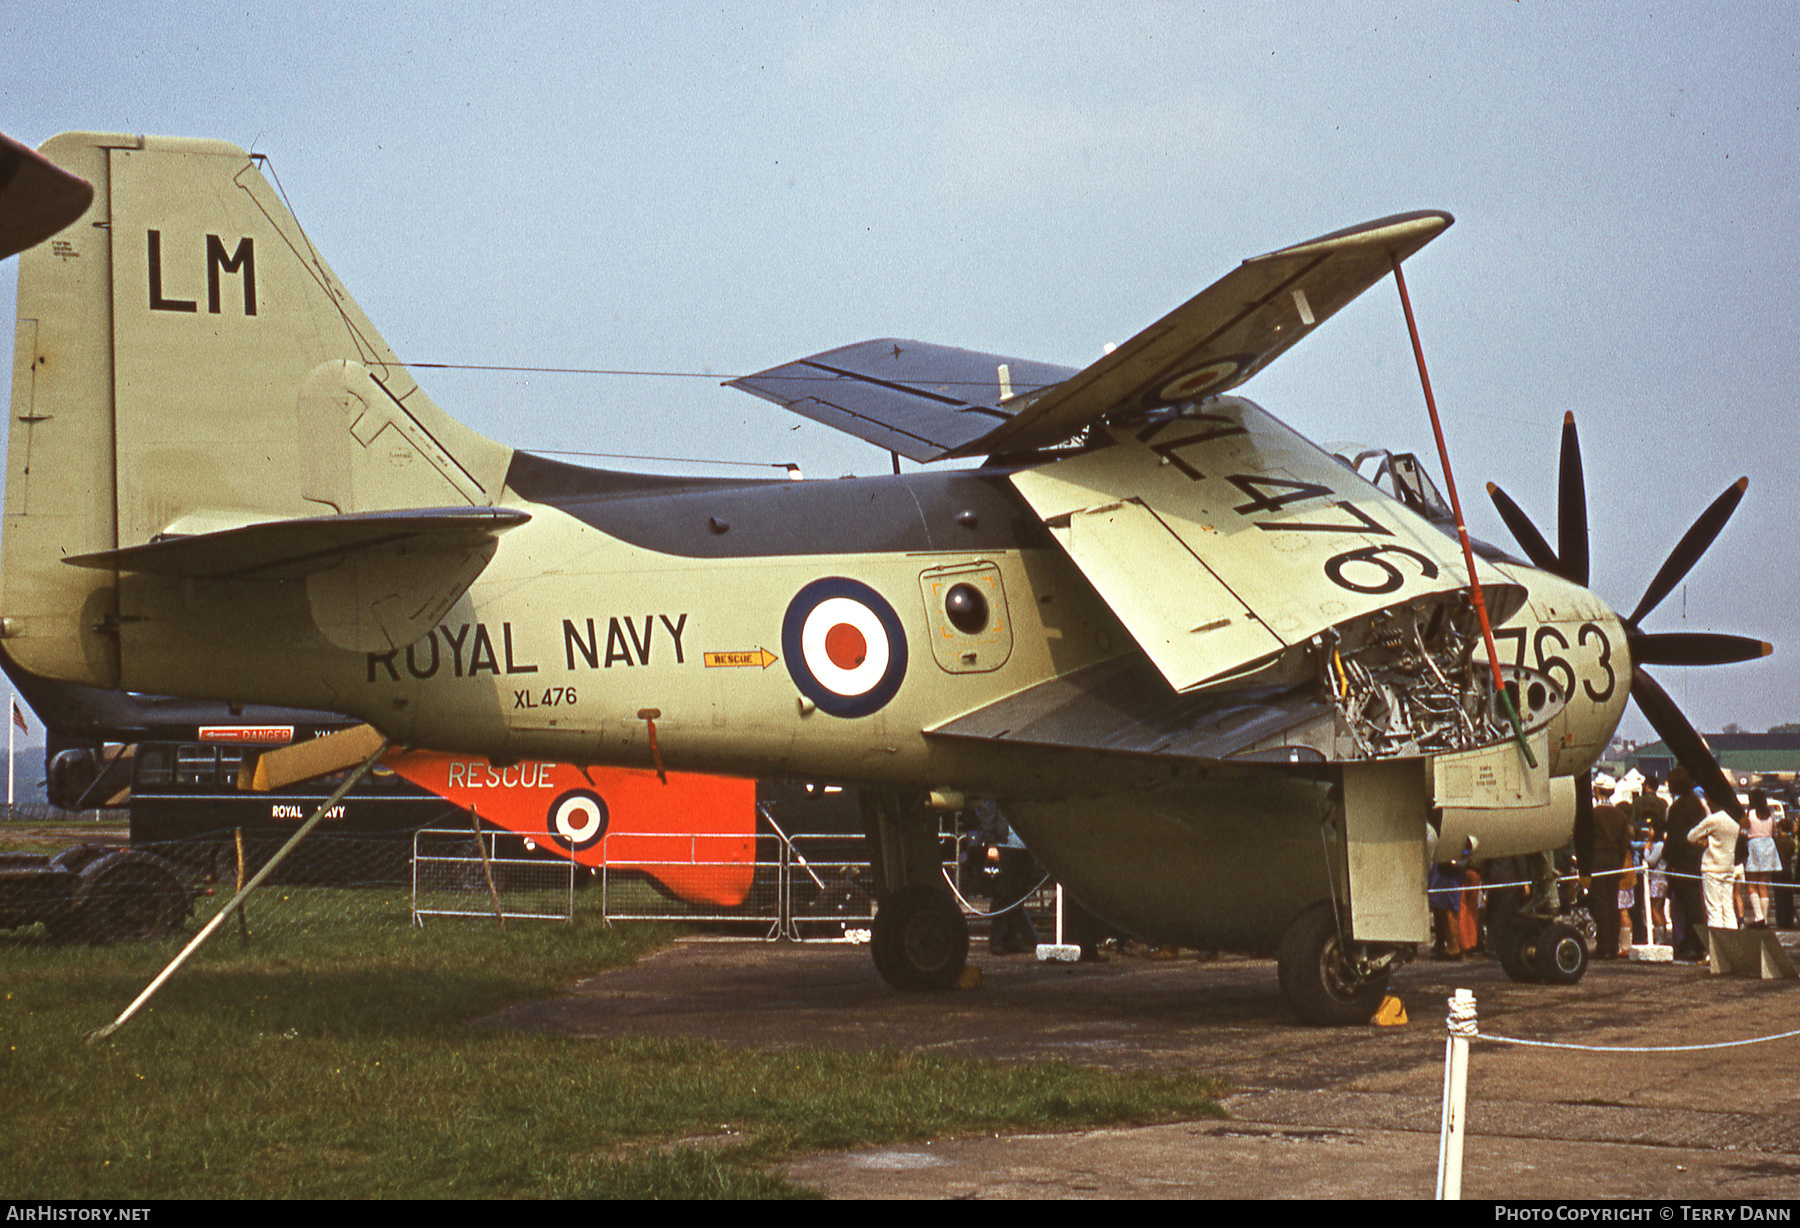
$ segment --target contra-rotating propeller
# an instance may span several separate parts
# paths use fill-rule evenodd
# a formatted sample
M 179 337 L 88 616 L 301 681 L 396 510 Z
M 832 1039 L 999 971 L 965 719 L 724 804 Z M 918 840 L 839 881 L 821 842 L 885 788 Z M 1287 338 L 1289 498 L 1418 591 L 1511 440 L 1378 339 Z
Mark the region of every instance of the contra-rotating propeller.
M 1711 633 L 1652 633 L 1641 630 L 1641 622 L 1685 577 L 1722 530 L 1749 486 L 1747 476 L 1734 483 L 1695 521 L 1654 576 L 1637 608 L 1622 620 L 1633 665 L 1629 691 L 1645 717 L 1716 806 L 1743 820 L 1743 812 L 1734 790 L 1696 729 L 1645 669 L 1644 665 L 1704 665 L 1734 663 L 1769 655 L 1772 645 L 1745 637 Z M 1586 588 L 1590 580 L 1586 494 L 1578 437 L 1573 414 L 1565 412 L 1559 474 L 1558 548 L 1554 552 L 1516 503 L 1491 482 L 1487 488 L 1500 515 L 1531 561 L 1538 567 Z

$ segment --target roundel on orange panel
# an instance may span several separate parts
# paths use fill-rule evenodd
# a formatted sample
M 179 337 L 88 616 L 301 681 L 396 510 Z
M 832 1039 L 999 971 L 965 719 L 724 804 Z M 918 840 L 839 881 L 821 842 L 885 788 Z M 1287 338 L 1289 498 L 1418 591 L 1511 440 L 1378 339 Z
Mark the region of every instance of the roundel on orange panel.
M 606 833 L 610 818 L 607 805 L 599 793 L 578 788 L 565 791 L 551 802 L 546 813 L 546 830 L 552 841 L 566 852 L 583 852 L 597 845 Z

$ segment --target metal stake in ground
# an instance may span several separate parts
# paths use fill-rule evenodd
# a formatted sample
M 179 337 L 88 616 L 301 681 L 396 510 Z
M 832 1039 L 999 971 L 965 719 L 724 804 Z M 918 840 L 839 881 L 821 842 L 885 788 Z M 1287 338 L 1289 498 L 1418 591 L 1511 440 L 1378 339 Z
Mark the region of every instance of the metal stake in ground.
M 351 772 L 337 788 L 270 859 L 202 929 L 113 1022 L 88 1034 L 89 1042 L 106 1038 L 120 1028 L 173 974 L 283 861 L 298 844 L 349 791 L 364 778 L 388 747 L 387 739 L 383 739 L 373 753 Z
M 232 886 L 234 893 L 243 888 L 245 875 L 245 855 L 242 827 L 234 829 L 235 864 L 235 874 Z M 241 942 L 248 944 L 247 911 L 240 906 L 236 911 L 238 921 Z
M 480 857 L 487 889 L 494 909 L 499 928 L 504 931 L 505 919 L 502 905 L 492 868 L 487 846 L 485 842 L 476 807 L 472 805 L 469 810 L 477 851 Z

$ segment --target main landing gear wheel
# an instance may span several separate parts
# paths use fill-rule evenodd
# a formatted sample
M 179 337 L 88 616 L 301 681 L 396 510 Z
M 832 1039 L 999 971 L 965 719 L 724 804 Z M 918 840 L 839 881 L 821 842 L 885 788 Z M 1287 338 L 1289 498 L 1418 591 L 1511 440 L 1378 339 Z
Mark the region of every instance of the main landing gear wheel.
M 882 899 L 873 924 L 871 951 L 878 973 L 888 984 L 905 991 L 929 991 L 954 987 L 967 963 L 968 927 L 960 909 L 950 893 L 932 888 L 909 888 Z
M 1304 1023 L 1320 1026 L 1341 1026 L 1367 1023 L 1385 996 L 1391 968 L 1384 964 L 1373 968 L 1357 943 L 1346 947 L 1340 938 L 1334 909 L 1330 901 L 1323 901 L 1302 912 L 1283 936 L 1278 953 L 1279 979 L 1285 1001 Z
M 1541 980 L 1549 984 L 1572 985 L 1581 980 L 1588 966 L 1588 949 L 1580 934 L 1573 927 L 1562 924 L 1553 924 L 1542 930 L 1535 940 L 1535 966 Z

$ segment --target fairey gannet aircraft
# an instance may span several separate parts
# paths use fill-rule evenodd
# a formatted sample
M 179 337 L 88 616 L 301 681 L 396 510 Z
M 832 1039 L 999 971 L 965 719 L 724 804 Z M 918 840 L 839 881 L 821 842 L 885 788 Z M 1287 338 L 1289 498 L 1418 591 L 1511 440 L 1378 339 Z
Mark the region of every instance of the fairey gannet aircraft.
M 73 132 L 32 150 L 0 147 L 0 241 L 22 254 L 5 495 L 0 648 L 27 672 L 99 687 L 346 712 L 410 747 L 528 760 L 841 781 L 861 787 L 881 905 L 872 950 L 882 976 L 905 989 L 948 985 L 963 967 L 968 933 L 940 879 L 934 810 L 993 797 L 1042 861 L 1087 907 L 1127 930 L 1168 943 L 1279 951 L 1282 990 L 1301 1018 L 1322 1023 L 1366 1019 L 1395 964 L 1429 935 L 1424 876 L 1434 848 L 1521 854 L 1568 844 L 1584 774 L 1611 737 L 1630 695 L 1727 806 L 1736 804 L 1699 737 L 1640 666 L 1746 659 L 1767 646 L 1737 637 L 1648 635 L 1637 626 L 1721 528 L 1743 487 L 1733 487 L 1684 540 L 1636 612 L 1624 619 L 1588 590 L 1579 455 L 1567 435 L 1558 551 L 1510 510 L 1535 568 L 1484 548 L 1473 568 L 1505 659 L 1490 669 L 1464 558 L 1434 487 L 1407 458 L 1392 458 L 1384 491 L 1256 405 L 1229 393 L 1451 224 L 1437 211 L 1391 217 L 1253 258 L 1083 371 L 902 340 L 853 344 L 732 383 L 918 461 L 985 456 L 981 467 L 862 479 L 767 482 L 646 476 L 585 469 L 516 451 L 463 427 L 434 404 L 367 321 L 248 154 L 226 142 Z M 1507 939 L 1519 975 L 1571 979 L 1586 957 L 1573 933 L 1538 916 Z

